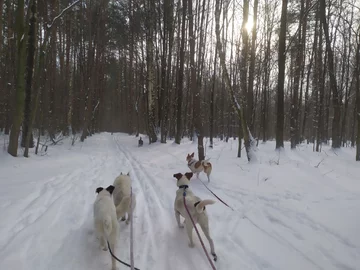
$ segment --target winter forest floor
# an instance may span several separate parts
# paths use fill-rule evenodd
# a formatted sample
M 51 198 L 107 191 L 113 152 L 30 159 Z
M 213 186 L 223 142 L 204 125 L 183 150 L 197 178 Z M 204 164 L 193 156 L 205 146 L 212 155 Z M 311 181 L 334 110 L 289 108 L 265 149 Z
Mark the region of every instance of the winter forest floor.
M 137 148 L 137 138 L 123 134 L 102 133 L 88 138 L 84 143 L 77 142 L 72 148 L 70 138 L 64 140 L 61 145 L 50 146 L 46 155 L 14 158 L 1 149 L 0 156 L 0 269 L 33 270 L 94 270 L 111 268 L 109 253 L 100 250 L 94 233 L 92 208 L 97 186 L 108 186 L 120 172 L 129 172 L 133 180 L 133 189 L 137 196 L 137 203 L 134 220 L 134 242 L 135 266 L 143 270 L 200 270 L 211 269 L 194 231 L 195 248 L 189 248 L 186 232 L 177 227 L 174 215 L 173 204 L 177 187 L 173 173 L 189 171 L 186 165 L 186 154 L 196 152 L 197 145 L 185 139 L 180 146 L 173 143 L 148 145 L 146 139 L 142 148 Z M 200 174 L 200 179 L 221 198 L 234 208 L 234 212 L 218 201 L 207 208 L 210 221 L 210 230 L 218 257 L 216 264 L 218 270 L 270 269 L 277 270 L 307 270 L 360 269 L 360 163 L 354 161 L 355 149 L 343 148 L 335 152 L 328 146 L 324 146 L 321 153 L 312 152 L 312 145 L 302 144 L 293 152 L 287 143 L 286 148 L 280 155 L 275 150 L 275 142 L 260 143 L 257 152 L 257 163 L 247 164 L 244 150 L 242 159 L 236 158 L 237 142 L 231 139 L 228 143 L 216 140 L 214 149 L 206 148 L 206 156 L 213 164 L 212 180 L 208 183 L 204 174 Z M 120 222 L 120 239 L 116 251 L 118 257 L 129 262 L 129 237 L 130 227 Z M 194 193 L 203 199 L 215 199 L 197 179 L 193 177 L 191 187 Z M 117 264 L 119 269 L 127 269 L 124 265 Z

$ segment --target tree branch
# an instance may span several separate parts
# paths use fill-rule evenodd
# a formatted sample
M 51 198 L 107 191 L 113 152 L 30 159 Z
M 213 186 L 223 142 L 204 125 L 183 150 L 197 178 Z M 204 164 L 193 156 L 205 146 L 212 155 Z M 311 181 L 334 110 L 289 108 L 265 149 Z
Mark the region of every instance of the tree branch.
M 50 25 L 48 24 L 47 26 L 48 30 L 51 29 L 55 22 L 64 15 L 65 11 L 66 12 L 79 3 L 80 3 L 80 0 L 78 0 L 76 1 L 61 11 L 60 14 L 55 17 Z

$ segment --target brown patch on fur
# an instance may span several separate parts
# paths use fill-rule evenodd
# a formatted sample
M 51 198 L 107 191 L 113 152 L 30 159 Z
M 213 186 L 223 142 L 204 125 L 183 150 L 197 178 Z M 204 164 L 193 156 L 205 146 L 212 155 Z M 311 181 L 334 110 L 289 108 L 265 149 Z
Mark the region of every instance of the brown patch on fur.
M 194 157 L 194 152 L 190 155 L 191 154 L 187 154 L 186 160 L 189 161 Z
M 196 169 L 200 167 L 201 165 L 201 161 L 197 161 L 194 165 L 194 166 Z
M 177 178 L 178 181 L 182 176 L 182 174 L 180 173 L 176 173 L 178 174 L 174 174 L 173 177 Z

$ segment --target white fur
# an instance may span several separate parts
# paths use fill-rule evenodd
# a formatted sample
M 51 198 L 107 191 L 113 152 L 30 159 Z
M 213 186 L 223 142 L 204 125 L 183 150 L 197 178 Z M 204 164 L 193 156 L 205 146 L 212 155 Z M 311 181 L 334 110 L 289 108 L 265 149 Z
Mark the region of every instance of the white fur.
M 94 205 L 94 221 L 95 229 L 97 236 L 100 240 L 100 248 L 106 251 L 107 249 L 107 245 L 106 241 L 108 241 L 111 249 L 114 254 L 117 241 L 118 233 L 118 227 L 119 227 L 116 215 L 116 210 L 111 198 L 111 195 L 109 191 L 104 188 L 97 196 Z M 111 256 L 112 262 L 112 270 L 116 270 L 116 260 Z
M 131 179 L 128 173 L 127 175 L 126 175 L 120 174 L 114 181 L 113 185 L 115 188 L 113 192 L 113 200 L 116 208 L 117 218 L 122 218 L 122 220 L 125 220 L 125 216 L 127 212 L 128 216 L 128 217 L 125 224 L 129 224 L 130 219 L 133 211 L 134 211 L 136 204 L 136 198 L 134 194 L 132 196 L 132 202 L 131 199 Z
M 185 189 L 186 195 L 186 205 L 193 219 L 195 224 L 199 224 L 201 228 L 209 242 L 212 254 L 215 260 L 218 259 L 216 255 L 213 241 L 210 235 L 209 228 L 209 221 L 207 213 L 205 209 L 206 204 L 207 205 L 216 203 L 212 200 L 202 200 L 198 197 L 194 195 L 189 187 Z M 180 222 L 180 215 L 185 218 L 185 224 L 189 240 L 189 246 L 192 247 L 194 246 L 192 235 L 193 228 L 193 224 L 188 214 L 184 205 L 184 200 L 183 196 L 184 190 L 183 188 L 179 188 L 176 193 L 174 208 L 176 220 L 180 229 L 184 227 Z M 182 175 L 179 179 L 175 174 L 174 177 L 178 178 L 177 185 L 179 187 L 185 185 L 189 186 L 190 181 L 186 175 Z M 198 202 L 200 202 L 195 208 L 194 204 Z

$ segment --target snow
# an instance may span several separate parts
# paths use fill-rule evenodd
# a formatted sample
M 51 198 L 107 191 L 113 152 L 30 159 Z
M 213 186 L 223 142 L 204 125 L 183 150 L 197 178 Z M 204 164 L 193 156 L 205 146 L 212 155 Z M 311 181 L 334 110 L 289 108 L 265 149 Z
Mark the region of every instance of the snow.
M 196 152 L 197 146 L 185 139 L 180 146 L 170 141 L 166 144 L 158 143 L 137 148 L 137 138 L 123 134 L 102 133 L 88 138 L 84 143 L 78 142 L 71 148 L 71 138 L 63 140 L 63 144 L 49 147 L 46 155 L 14 158 L 7 154 L 4 147 L 0 153 L 0 269 L 34 270 L 111 269 L 110 254 L 100 250 L 93 228 L 92 208 L 97 187 L 109 185 L 120 172 L 130 172 L 133 182 L 133 192 L 137 194 L 137 204 L 134 217 L 134 265 L 142 270 L 155 270 L 211 269 L 194 231 L 195 249 L 188 248 L 187 232 L 177 227 L 173 210 L 176 187 L 175 173 L 188 171 L 185 159 L 187 153 Z M 199 178 L 223 200 L 232 207 L 234 211 L 217 201 L 195 176 L 191 181 L 191 190 L 203 199 L 215 199 L 216 203 L 207 207 L 210 223 L 210 232 L 214 241 L 218 259 L 215 264 L 218 270 L 274 269 L 278 270 L 345 269 L 360 269 L 360 165 L 355 160 L 355 149 L 345 147 L 334 153 L 329 146 L 323 146 L 321 153 L 312 152 L 312 145 L 301 145 L 295 150 L 290 150 L 289 144 L 285 142 L 285 150 L 280 153 L 275 150 L 275 142 L 260 143 L 257 152 L 257 162 L 248 164 L 244 149 L 241 159 L 236 158 L 237 142 L 231 139 L 226 143 L 214 139 L 214 150 L 207 147 L 206 154 L 213 166 L 210 184 L 203 173 Z M 130 226 L 121 221 L 119 241 L 115 253 L 121 259 L 129 263 Z M 118 263 L 119 270 L 128 268 Z M 207 248 L 209 243 L 204 238 L 204 242 Z

